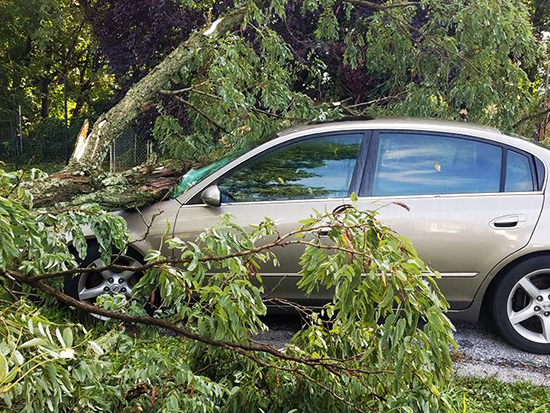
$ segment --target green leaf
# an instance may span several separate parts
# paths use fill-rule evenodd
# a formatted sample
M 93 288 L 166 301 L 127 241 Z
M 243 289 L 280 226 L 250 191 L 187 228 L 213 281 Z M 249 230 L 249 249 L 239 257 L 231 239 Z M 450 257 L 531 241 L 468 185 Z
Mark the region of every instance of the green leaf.
M 58 327 L 55 332 L 55 333 L 58 340 L 63 348 L 68 347 L 65 343 L 62 336 L 61 332 Z
M 89 341 L 88 344 L 93 351 L 98 355 L 103 355 L 104 353 L 103 349 L 96 343 L 93 341 Z
M 41 346 L 46 345 L 46 341 L 42 338 L 34 338 L 32 339 L 27 341 L 20 345 L 19 348 L 22 349 L 34 346 Z
M 66 327 L 63 331 L 63 339 L 66 347 L 71 347 L 73 343 L 73 333 L 71 328 L 70 327 Z
M 8 375 L 9 371 L 8 363 L 5 357 L 0 352 L 0 383 L 4 381 Z

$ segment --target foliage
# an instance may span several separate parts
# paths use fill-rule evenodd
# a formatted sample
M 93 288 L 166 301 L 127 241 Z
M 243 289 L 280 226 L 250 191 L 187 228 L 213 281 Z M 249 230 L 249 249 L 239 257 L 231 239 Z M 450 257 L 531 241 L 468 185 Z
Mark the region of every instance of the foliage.
M 83 225 L 89 225 L 98 240 L 104 258 L 110 261 L 111 245 L 122 248 L 127 241 L 128 235 L 124 220 L 110 214 L 104 214 L 97 206 L 89 205 L 79 209 L 59 211 L 32 211 L 32 195 L 20 186 L 23 172 L 7 173 L 0 169 L 0 226 L 2 230 L 0 236 L 0 270 L 16 269 L 29 276 L 51 271 L 62 271 L 76 265 L 74 257 L 69 251 L 68 246 L 70 239 L 79 255 L 84 257 L 87 247 L 83 232 Z M 31 179 L 37 174 L 41 171 L 31 170 Z
M 405 7 L 374 8 L 367 2 L 326 1 L 319 2 L 272 1 L 270 7 L 256 7 L 254 3 L 247 3 L 248 11 L 240 28 L 226 36 L 214 37 L 209 47 L 197 49 L 194 64 L 183 67 L 180 78 L 174 80 L 176 92 L 162 98 L 161 116 L 157 117 L 154 133 L 166 155 L 204 160 L 204 148 L 211 147 L 207 161 L 220 158 L 228 152 L 265 140 L 277 129 L 308 119 L 338 118 L 344 114 L 395 115 L 457 119 L 466 117 L 471 121 L 495 126 L 505 130 L 531 133 L 536 124 L 519 121 L 538 110 L 540 104 L 541 73 L 535 69 L 540 65 L 543 47 L 536 39 L 530 20 L 530 9 L 521 1 L 461 1 L 445 2 L 427 0 Z
M 231 35 L 216 40 L 206 50 L 197 50 L 194 66 L 182 68 L 181 78 L 178 83 L 191 86 L 183 101 L 187 107 L 186 115 L 179 119 L 170 114 L 170 104 L 162 110 L 166 113 L 158 117 L 155 124 L 154 135 L 167 156 L 207 161 L 221 158 L 229 152 L 238 152 L 262 142 L 274 134 L 277 129 L 291 125 L 297 121 L 324 120 L 340 116 L 340 111 L 327 103 L 316 104 L 305 94 L 295 90 L 292 75 L 292 55 L 275 31 L 267 30 L 256 43 L 245 41 L 241 36 Z
M 97 112 L 115 88 L 113 78 L 106 74 L 106 62 L 125 92 L 164 59 L 176 46 L 217 19 L 243 7 L 247 10 L 241 23 L 228 33 L 220 35 L 214 30 L 207 45 L 193 50 L 192 64 L 184 64 L 154 105 L 149 105 L 133 126 L 142 135 L 155 135 L 164 156 L 210 162 L 267 139 L 275 130 L 304 121 L 337 118 L 345 114 L 398 115 L 459 119 L 466 111 L 468 120 L 530 135 L 536 126 L 536 118 L 531 122 L 519 122 L 536 113 L 541 105 L 543 50 L 540 34 L 547 22 L 546 2 L 521 0 L 452 1 L 426 0 L 401 4 L 355 0 L 325 0 L 217 1 L 173 0 L 129 2 L 114 0 L 87 0 L 82 3 L 28 0 L 0 4 L 0 40 L 5 46 L 0 53 L 2 86 L 0 109 L 13 114 L 17 103 L 22 101 L 26 118 L 34 124 L 39 109 L 60 118 L 62 76 L 68 76 L 70 105 L 76 115 L 94 107 Z
M 33 124 L 41 117 L 45 118 L 49 116 L 60 119 L 64 117 L 63 96 L 63 78 L 67 78 L 67 87 L 69 114 L 81 115 L 96 108 L 101 110 L 104 103 L 112 94 L 113 80 L 106 71 L 101 57 L 97 52 L 97 45 L 86 20 L 78 3 L 70 0 L 21 0 L 0 2 L 0 117 L 13 119 L 19 105 L 21 105 L 26 129 L 32 129 Z
M 33 164 L 34 170 L 39 170 L 46 174 L 52 174 L 60 171 L 66 165 L 63 163 L 38 163 Z M 15 164 L 7 163 L 3 165 L 3 169 L 7 172 L 14 172 L 19 170 Z M 27 170 L 23 175 L 23 180 L 29 179 L 31 175 L 31 171 Z
M 163 303 L 150 318 L 134 302 L 104 295 L 94 310 L 113 319 L 92 333 L 62 320 L 61 313 L 53 311 L 59 321 L 48 321 L 27 300 L 7 301 L 13 280 L 44 301 L 45 312 L 53 310 L 52 297 L 86 310 L 59 291 L 58 280 L 77 264 L 67 250 L 67 232 L 72 235 L 77 252 L 82 257 L 87 247 L 79 226 L 89 224 L 98 238 L 106 263 L 113 244 L 122 251 L 129 238 L 122 220 L 92 207 L 54 212 L 30 209 L 33 201 L 18 184 L 17 175 L 2 173 L 0 216 L 3 230 L 0 242 L 0 278 L 6 293 L 0 305 L 4 320 L 0 329 L 0 391 L 4 405 L 14 411 L 133 411 L 143 409 L 155 411 L 225 411 L 256 410 L 270 411 L 307 410 L 364 411 L 397 409 L 407 411 L 450 409 L 443 390 L 447 385 L 452 367 L 448 344 L 452 342 L 451 325 L 443 313 L 447 306 L 425 264 L 419 259 L 411 243 L 377 221 L 375 212 L 362 212 L 349 205 L 329 213 L 314 213 L 292 234 L 278 235 L 275 223 L 268 218 L 247 230 L 236 225 L 228 215 L 189 244 L 176 238 L 167 241 L 174 255 L 164 258 L 160 251 L 150 251 L 146 258 L 148 271 L 134 288 L 136 299 L 148 297 L 159 288 Z M 334 299 L 317 314 L 303 308 L 306 324 L 294 337 L 283 352 L 253 342 L 254 334 L 266 328 L 261 319 L 267 310 L 262 300 L 261 265 L 276 260 L 276 247 L 302 243 L 304 248 L 300 286 L 306 295 L 319 288 L 334 288 Z M 162 335 L 150 326 L 162 326 L 181 338 Z M 329 228 L 329 243 L 318 234 Z M 116 319 L 139 323 L 124 327 Z
M 529 2 L 534 10 L 533 17 L 533 21 L 534 25 L 539 32 L 546 31 L 550 28 L 550 5 L 544 0 L 533 0 Z
M 11 305 L 4 302 L 2 306 L 2 323 L 0 327 L 0 381 L 2 389 L 2 401 L 3 409 L 28 412 L 59 411 L 67 406 L 67 400 L 77 392 L 81 392 L 82 400 L 75 400 L 82 405 L 86 403 L 86 387 L 98 385 L 107 373 L 110 364 L 102 361 L 97 357 L 104 353 L 100 346 L 90 339 L 91 334 L 84 327 L 66 323 L 57 325 L 46 318 L 29 302 L 22 300 Z M 107 403 L 97 397 L 93 405 L 93 410 Z
M 517 1 L 485 1 L 455 1 L 444 4 L 438 1 L 423 2 L 425 9 L 417 12 L 407 9 L 393 12 L 391 16 L 381 13 L 374 17 L 364 40 L 367 50 L 364 58 L 390 76 L 391 95 L 403 90 L 407 92 L 404 99 L 393 107 L 397 113 L 413 116 L 430 117 L 459 118 L 460 104 L 465 103 L 470 120 L 511 130 L 522 116 L 530 111 L 536 98 L 530 90 L 531 82 L 528 76 L 528 69 L 534 66 L 538 51 L 525 5 Z M 419 19 L 423 23 L 415 26 Z

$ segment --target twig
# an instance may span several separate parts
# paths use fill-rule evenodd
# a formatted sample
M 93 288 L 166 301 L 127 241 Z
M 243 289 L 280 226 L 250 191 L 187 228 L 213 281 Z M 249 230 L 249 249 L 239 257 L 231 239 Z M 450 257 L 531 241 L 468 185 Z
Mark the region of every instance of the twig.
M 402 96 L 407 93 L 407 91 L 403 91 L 395 95 L 383 97 L 364 102 L 348 106 L 344 106 L 350 109 L 358 107 L 371 105 L 375 103 L 377 103 L 388 100 L 395 99 L 396 99 Z
M 35 156 L 33 155 L 22 170 L 21 171 L 20 175 L 18 175 L 16 182 L 12 188 L 11 188 L 6 197 L 7 198 L 9 198 L 17 188 L 21 185 L 22 179 L 27 169 L 34 160 Z
M 382 11 L 386 11 L 391 9 L 400 8 L 414 7 L 418 7 L 422 4 L 416 1 L 412 2 L 399 3 L 387 4 L 380 4 L 365 0 L 345 0 L 352 4 L 366 7 L 371 8 Z
M 13 291 L 6 286 L 4 282 L 1 282 L 0 284 L 3 289 L 16 301 L 20 300 L 19 299 L 14 293 Z
M 204 81 L 199 83 L 185 88 L 174 90 L 167 90 L 163 89 L 159 90 L 160 95 L 161 94 L 168 95 L 172 95 L 181 94 L 189 91 L 193 89 L 194 87 L 201 86 L 207 83 L 207 81 Z
M 219 129 L 223 131 L 223 132 L 227 134 L 228 132 L 226 129 L 208 115 L 199 108 L 186 100 L 176 95 L 175 99 L 185 104 L 196 111 Z
M 187 92 L 195 93 L 217 100 L 221 100 L 221 97 L 201 90 L 196 89 L 192 87 L 171 91 L 169 90 L 162 90 L 158 93 L 165 95 L 169 95 L 174 96 L 178 99 L 177 95 Z M 302 118 L 289 117 L 275 113 L 272 113 L 258 108 L 253 106 L 249 108 L 249 109 L 268 116 L 279 119 L 295 121 L 306 121 L 310 119 Z M 206 114 L 200 113 L 204 116 Z M 213 122 L 210 118 L 209 121 Z M 188 101 L 187 104 L 191 104 Z M 194 108 L 197 110 L 199 108 Z
M 133 240 L 126 245 L 130 245 L 146 240 L 152 227 L 154 222 L 164 211 L 160 210 L 156 212 L 153 214 L 149 223 L 146 222 L 145 218 L 141 212 L 139 208 L 136 207 L 135 209 L 138 213 L 141 219 L 143 224 L 145 225 L 146 229 L 144 233 L 139 239 Z
M 289 239 L 298 234 L 316 233 L 329 227 L 326 223 L 308 228 L 301 228 L 290 232 L 272 242 L 246 250 L 239 251 L 221 256 L 211 256 L 199 258 L 199 262 L 220 262 L 229 259 L 242 257 L 259 253 L 277 247 L 284 247 L 292 245 L 301 245 L 310 246 L 321 249 L 340 251 L 367 257 L 372 257 L 366 252 L 357 250 L 336 245 L 329 245 L 319 244 L 301 239 Z M 191 258 L 182 259 L 178 258 L 165 258 L 154 261 L 151 261 L 139 267 L 126 266 L 114 264 L 101 267 L 76 268 L 57 272 L 40 274 L 29 278 L 34 281 L 38 281 L 68 276 L 81 273 L 96 272 L 100 272 L 111 269 L 120 270 L 130 270 L 138 272 L 143 272 L 154 267 L 161 267 L 167 264 L 177 265 L 188 264 L 191 260 Z M 348 227 L 350 228 L 363 228 L 366 224 L 360 224 Z M 332 225 L 333 229 L 342 225 Z

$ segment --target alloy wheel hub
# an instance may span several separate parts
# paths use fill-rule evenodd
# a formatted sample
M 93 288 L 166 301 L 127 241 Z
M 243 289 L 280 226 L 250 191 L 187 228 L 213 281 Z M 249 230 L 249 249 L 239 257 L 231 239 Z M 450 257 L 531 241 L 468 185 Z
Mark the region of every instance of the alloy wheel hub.
M 546 344 L 550 344 L 550 269 L 536 270 L 526 275 L 517 282 L 510 292 L 507 302 L 507 310 L 508 318 L 512 326 L 518 333 L 529 341 Z
M 132 296 L 132 287 L 135 283 L 134 276 L 136 271 L 130 270 L 126 270 L 119 272 L 113 269 L 107 269 L 102 271 L 83 273 L 80 278 L 78 286 L 78 294 L 81 301 L 93 303 L 97 297 L 103 294 L 123 294 L 129 298 Z M 139 268 L 140 264 L 134 259 L 127 256 L 118 257 L 121 265 Z M 106 267 L 101 258 L 90 263 L 89 267 L 94 268 Z

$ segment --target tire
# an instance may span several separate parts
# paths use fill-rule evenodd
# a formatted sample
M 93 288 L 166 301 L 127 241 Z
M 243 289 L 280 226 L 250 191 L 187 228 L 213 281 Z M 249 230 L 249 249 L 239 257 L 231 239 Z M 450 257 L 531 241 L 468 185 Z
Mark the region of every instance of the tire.
M 527 352 L 543 354 L 550 354 L 550 257 L 540 256 L 519 263 L 506 270 L 493 291 L 491 306 L 491 312 L 496 326 L 501 335 L 509 342 L 516 347 Z
M 133 272 L 129 270 L 118 272 L 114 270 L 106 270 L 102 272 L 88 272 L 66 277 L 64 281 L 64 289 L 65 293 L 78 300 L 90 304 L 94 304 L 98 296 L 104 294 L 123 294 L 128 298 L 132 298 L 132 289 L 139 280 L 143 274 L 139 272 Z M 97 242 L 90 242 L 88 246 L 87 254 L 84 259 L 77 258 L 80 267 L 86 268 L 91 267 L 99 267 L 104 266 Z M 139 253 L 129 248 L 126 253 L 120 256 L 117 262 L 119 265 L 140 267 L 143 263 L 143 258 Z M 159 304 L 158 295 L 156 292 L 153 302 L 143 303 L 146 310 L 150 315 Z M 97 315 L 91 315 L 97 319 L 104 320 L 107 318 Z M 117 252 L 113 251 L 113 257 L 117 255 Z

